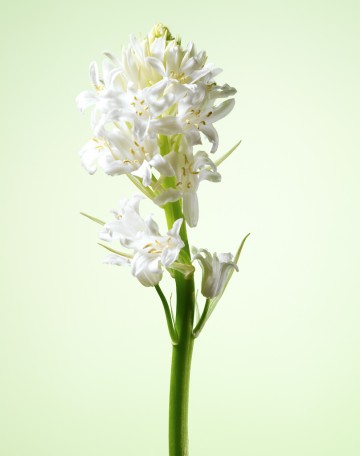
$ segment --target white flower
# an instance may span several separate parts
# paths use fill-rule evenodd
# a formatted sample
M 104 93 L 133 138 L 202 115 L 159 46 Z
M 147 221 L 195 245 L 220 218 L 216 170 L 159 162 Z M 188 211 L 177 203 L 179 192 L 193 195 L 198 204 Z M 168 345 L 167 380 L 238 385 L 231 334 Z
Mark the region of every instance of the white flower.
M 115 68 L 111 62 L 108 59 L 103 62 L 102 69 L 102 77 L 100 77 L 97 63 L 93 62 L 90 64 L 89 71 L 90 80 L 96 92 L 84 91 L 77 96 L 76 101 L 78 107 L 82 112 L 90 106 L 94 106 L 94 118 L 96 118 L 98 114 L 106 114 L 118 108 L 117 95 L 114 85 L 114 81 L 118 74 L 119 69 Z
M 105 262 L 118 265 L 129 264 L 133 275 L 145 286 L 153 286 L 159 283 L 163 274 L 163 268 L 169 268 L 177 259 L 181 249 L 184 245 L 179 233 L 183 220 L 179 219 L 175 221 L 172 228 L 164 236 L 160 234 L 158 226 L 150 215 L 144 220 L 139 213 L 139 204 L 142 198 L 139 194 L 130 199 L 126 199 L 122 201 L 122 207 L 120 211 L 113 211 L 115 216 L 115 220 L 105 224 L 104 228 L 100 234 L 100 238 L 107 241 L 118 240 L 125 247 L 133 251 L 132 255 L 125 256 L 114 254 L 109 255 L 105 258 Z
M 146 59 L 163 78 L 169 78 L 174 85 L 180 84 L 189 89 L 192 85 L 200 81 L 206 84 L 212 83 L 214 77 L 220 73 L 221 69 L 215 67 L 211 64 L 206 64 L 207 56 L 204 51 L 196 52 L 194 43 L 190 42 L 185 51 L 177 41 L 174 39 L 168 42 L 164 52 L 157 56 L 150 56 Z
M 213 123 L 219 120 L 228 114 L 233 108 L 235 102 L 233 98 L 222 102 L 219 106 L 215 106 L 212 104 L 205 103 L 202 105 L 189 108 L 184 106 L 185 110 L 183 113 L 180 109 L 179 118 L 183 123 L 183 129 L 185 137 L 189 139 L 192 144 L 199 144 L 198 132 L 203 133 L 212 144 L 211 154 L 217 150 L 219 141 L 217 132 L 213 125 Z
M 111 175 L 132 174 L 142 178 L 144 186 L 150 186 L 152 175 L 152 168 L 155 168 L 162 175 L 166 176 L 173 175 L 173 171 L 168 163 L 160 154 L 156 136 L 147 135 L 143 140 L 137 139 L 130 128 L 125 124 L 118 124 L 117 127 L 107 132 L 107 138 L 101 137 L 95 137 L 84 146 L 80 153 L 82 166 L 91 174 L 94 174 L 98 165 L 102 168 L 105 173 Z
M 217 150 L 219 141 L 217 132 L 213 124 L 230 113 L 234 106 L 235 102 L 233 98 L 223 101 L 217 106 L 214 101 L 218 98 L 224 98 L 235 93 L 236 90 L 227 85 L 222 86 L 212 85 L 203 87 L 203 84 L 198 84 L 178 102 L 174 115 L 159 118 L 152 121 L 152 129 L 158 133 L 167 135 L 178 134 L 184 134 L 189 144 L 193 145 L 202 144 L 201 133 L 212 143 L 212 147 L 211 152 L 213 153 Z
M 199 215 L 199 209 L 197 193 L 201 181 L 206 180 L 213 182 L 220 182 L 221 176 L 217 171 L 216 166 L 205 151 L 199 151 L 194 155 L 184 141 L 183 146 L 178 152 L 173 151 L 164 156 L 173 169 L 176 180 L 175 187 L 166 189 L 155 198 L 155 203 L 161 206 L 169 202 L 173 202 L 183 198 L 183 209 L 185 220 L 190 227 L 197 226 Z
M 101 121 L 112 122 L 126 121 L 134 125 L 134 130 L 137 137 L 141 140 L 147 134 L 153 132 L 153 121 L 157 118 L 157 123 L 161 124 L 162 114 L 170 109 L 176 101 L 174 92 L 166 91 L 168 83 L 166 80 L 160 80 L 157 83 L 143 89 L 136 89 L 136 84 L 130 83 L 128 85 L 127 91 L 117 93 L 116 108 L 109 112 Z M 103 125 L 99 122 L 96 127 L 98 130 Z
M 130 36 L 130 44 L 122 50 L 121 58 L 117 58 L 109 52 L 104 53 L 108 59 L 104 60 L 101 77 L 96 63 L 90 64 L 90 79 L 95 89 L 95 93 L 88 91 L 82 93 L 76 98 L 80 110 L 93 106 L 92 125 L 95 136 L 107 137 L 107 133 L 112 130 L 112 124 L 126 122 L 130 124 L 137 139 L 141 141 L 148 135 L 158 134 L 167 135 L 184 134 L 191 145 L 201 144 L 201 133 L 212 143 L 212 153 L 217 149 L 218 141 L 217 132 L 212 124 L 230 112 L 234 105 L 234 99 L 228 99 L 216 106 L 216 99 L 229 97 L 235 94 L 236 90 L 227 85 L 219 86 L 213 79 L 222 71 L 207 62 L 207 54 L 203 51 L 197 52 L 193 43 L 189 43 L 186 49 L 182 48 L 179 41 L 174 38 L 164 26 L 158 25 L 150 32 L 149 36 L 140 41 Z
M 199 249 L 193 248 L 193 260 L 198 260 L 202 268 L 203 273 L 202 278 L 201 293 L 208 298 L 213 298 L 219 296 L 223 291 L 227 281 L 230 272 L 233 268 L 238 272 L 238 267 L 234 261 L 233 263 L 233 255 L 230 253 L 219 253 L 221 254 L 214 253 L 212 256 L 209 251 L 205 249 Z

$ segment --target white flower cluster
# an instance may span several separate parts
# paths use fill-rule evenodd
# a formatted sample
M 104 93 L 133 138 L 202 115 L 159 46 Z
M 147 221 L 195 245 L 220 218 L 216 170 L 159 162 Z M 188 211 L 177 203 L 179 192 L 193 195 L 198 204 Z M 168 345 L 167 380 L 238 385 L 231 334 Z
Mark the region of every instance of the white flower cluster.
M 193 43 L 183 48 L 179 40 L 172 37 L 167 28 L 159 24 L 142 41 L 131 36 L 129 45 L 123 48 L 120 58 L 106 51 L 101 73 L 96 63 L 90 64 L 90 79 L 94 90 L 82 92 L 76 99 L 80 111 L 92 107 L 91 124 L 93 136 L 80 152 L 82 166 L 92 175 L 99 167 L 108 175 L 128 174 L 141 190 L 160 206 L 181 200 L 182 209 L 186 223 L 191 227 L 197 226 L 199 214 L 197 191 L 201 181 L 219 182 L 221 177 L 215 164 L 205 150 L 194 150 L 206 138 L 211 144 L 211 153 L 217 152 L 218 144 L 218 134 L 213 124 L 228 114 L 233 109 L 236 90 L 228 85 L 218 85 L 213 79 L 222 71 L 207 62 L 207 54 L 203 51 L 197 52 Z M 161 280 L 163 269 L 175 262 L 184 243 L 179 234 L 182 219 L 177 220 L 166 236 L 161 236 L 157 224 L 150 218 L 143 220 L 139 214 L 139 198 L 135 197 L 124 204 L 120 212 L 115 212 L 115 221 L 106 224 L 100 237 L 109 241 L 118 239 L 122 245 L 133 250 L 133 254 L 122 256 L 115 253 L 107 257 L 106 261 L 115 264 L 130 263 L 132 272 L 142 284 L 148 286 L 155 285 Z
M 200 180 L 220 181 L 221 177 L 214 164 L 205 151 L 194 153 L 194 146 L 201 144 L 204 136 L 212 143 L 211 152 L 216 152 L 218 145 L 218 134 L 213 124 L 229 113 L 234 105 L 234 98 L 219 101 L 235 94 L 236 90 L 228 85 L 218 85 L 213 79 L 221 70 L 208 63 L 205 51 L 197 52 L 192 42 L 184 50 L 178 41 L 170 35 L 165 27 L 157 26 L 142 42 L 131 36 L 129 45 L 122 50 L 121 59 L 106 51 L 101 77 L 96 63 L 90 64 L 90 79 L 94 90 L 82 92 L 77 98 L 77 103 L 81 111 L 92 106 L 91 122 L 94 136 L 80 152 L 82 164 L 89 173 L 94 173 L 98 166 L 109 175 L 132 174 L 141 178 L 143 186 L 147 187 L 154 183 L 155 174 L 158 178 L 155 202 L 160 205 L 183 198 L 185 218 L 189 226 L 195 226 L 198 219 L 198 207 L 196 193 Z M 170 189 L 162 187 L 162 178 L 173 176 L 173 184 Z M 167 148 L 161 147 L 165 141 Z
M 181 218 L 175 221 L 171 230 L 170 229 L 164 237 L 160 234 L 158 225 L 151 216 L 143 219 L 139 212 L 139 204 L 142 197 L 137 195 L 130 199 L 122 199 L 120 211 L 114 210 L 113 213 L 116 219 L 107 223 L 100 234 L 100 238 L 106 241 L 119 240 L 122 246 L 132 250 L 132 254 L 112 253 L 105 258 L 105 262 L 112 264 L 120 265 L 127 264 L 131 266 L 131 270 L 134 276 L 145 286 L 153 286 L 159 283 L 163 274 L 163 267 L 167 268 L 173 264 L 178 257 L 180 251 L 184 244 L 179 234 L 181 225 L 183 221 Z

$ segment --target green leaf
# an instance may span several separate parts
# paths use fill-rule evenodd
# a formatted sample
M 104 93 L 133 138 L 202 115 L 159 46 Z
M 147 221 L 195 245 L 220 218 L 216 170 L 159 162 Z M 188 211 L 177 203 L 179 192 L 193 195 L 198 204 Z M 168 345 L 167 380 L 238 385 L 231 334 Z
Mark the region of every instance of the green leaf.
M 80 212 L 80 214 L 99 224 L 103 226 L 105 225 L 105 222 L 97 218 L 87 214 L 83 212 Z
M 208 318 L 209 309 L 211 302 L 212 301 L 208 298 L 207 297 L 203 312 L 197 323 L 193 331 L 193 335 L 196 339 L 197 338 L 204 326 Z
M 197 325 L 199 321 L 201 316 L 200 314 L 200 310 L 198 302 L 198 291 L 196 291 L 195 300 L 195 313 L 196 325 Z
M 131 174 L 126 174 L 127 176 L 136 187 L 144 194 L 149 198 L 154 200 L 155 194 L 149 187 L 144 187 L 144 186 L 141 179 Z
M 241 140 L 233 146 L 230 150 L 217 160 L 214 162 L 216 166 L 218 166 L 230 156 L 237 148 L 241 143 L 242 142 Z
M 132 255 L 116 250 L 104 244 L 100 243 L 97 244 L 108 250 L 111 252 L 123 257 L 130 259 L 132 259 Z
M 159 285 L 155 285 L 155 288 L 160 298 L 164 308 L 167 324 L 171 340 L 173 345 L 178 345 L 179 341 L 179 339 L 175 326 L 173 314 L 171 304 L 170 307 L 163 292 Z

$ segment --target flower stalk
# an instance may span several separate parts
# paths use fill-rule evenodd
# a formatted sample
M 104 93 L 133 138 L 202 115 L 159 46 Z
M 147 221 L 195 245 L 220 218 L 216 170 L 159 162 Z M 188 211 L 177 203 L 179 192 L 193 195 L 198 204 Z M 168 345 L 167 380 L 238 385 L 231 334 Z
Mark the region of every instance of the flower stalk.
M 107 222 L 82 212 L 85 217 L 102 226 L 99 238 L 106 243 L 118 243 L 115 247 L 99 242 L 108 252 L 103 262 L 114 265 L 129 267 L 132 275 L 145 287 L 154 287 L 163 306 L 172 346 L 169 404 L 169 456 L 189 456 L 188 415 L 191 363 L 195 339 L 199 335 L 219 301 L 234 271 L 238 270 L 237 264 L 246 236 L 234 257 L 231 253 L 210 253 L 207 249 L 190 247 L 186 226 L 196 228 L 199 218 L 199 204 L 198 191 L 203 182 L 219 183 L 222 179 L 217 167 L 233 154 L 240 142 L 215 161 L 210 156 L 218 150 L 219 138 L 214 124 L 230 113 L 234 106 L 236 89 L 227 84 L 219 85 L 214 78 L 222 71 L 208 62 L 205 51 L 197 51 L 193 42 L 183 48 L 180 38 L 175 38 L 165 26 L 159 24 L 141 41 L 131 36 L 129 45 L 123 48 L 120 58 L 106 51 L 101 70 L 95 62 L 90 64 L 89 73 L 93 90 L 82 92 L 76 99 L 81 112 L 91 107 L 92 137 L 80 151 L 81 163 L 90 175 L 101 169 L 110 176 L 126 175 L 142 194 L 122 199 L 118 208 L 112 210 L 112 219 Z M 143 218 L 139 204 L 146 198 L 164 210 L 168 231 L 164 233 L 151 214 Z M 168 273 L 174 278 L 176 290 L 176 309 L 173 314 L 172 308 L 160 286 L 163 275 Z M 200 316 L 196 294 L 199 289 L 204 297 L 205 303 Z M 195 284 L 194 273 L 196 265 L 201 267 L 202 275 L 201 285 Z M 198 322 L 194 325 L 195 310 Z M 209 153 L 203 149 L 210 146 Z
M 172 356 L 170 382 L 169 407 L 169 456 L 186 456 L 189 454 L 188 415 L 191 363 L 194 343 L 193 328 L 195 309 L 195 287 L 193 273 L 186 277 L 178 271 L 175 272 L 176 292 L 176 307 L 175 328 L 178 338 L 177 344 L 173 345 Z M 174 220 L 182 216 L 181 206 L 179 202 L 169 203 L 164 207 L 168 226 L 172 226 Z M 184 246 L 180 254 L 184 258 L 190 258 L 190 252 L 186 229 L 186 225 L 183 223 L 180 233 Z
M 194 341 L 193 332 L 193 325 L 195 305 L 195 295 L 193 278 L 187 280 L 177 272 L 176 282 L 177 298 L 177 310 L 175 326 L 179 337 L 179 341 L 177 345 L 173 346 L 170 382 L 169 413 L 169 456 L 187 456 L 189 452 L 188 421 L 188 413 L 191 365 Z

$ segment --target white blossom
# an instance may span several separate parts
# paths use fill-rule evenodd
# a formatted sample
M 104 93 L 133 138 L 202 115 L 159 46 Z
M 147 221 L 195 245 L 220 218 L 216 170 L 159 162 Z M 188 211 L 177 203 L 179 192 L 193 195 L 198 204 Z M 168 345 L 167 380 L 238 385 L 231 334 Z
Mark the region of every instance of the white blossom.
M 216 83 L 214 79 L 222 70 L 208 63 L 205 51 L 197 52 L 194 43 L 189 43 L 185 50 L 181 45 L 179 40 L 172 37 L 169 31 L 163 25 L 158 25 L 142 41 L 130 36 L 130 44 L 123 48 L 119 58 L 109 52 L 105 52 L 106 59 L 103 63 L 101 75 L 96 63 L 90 64 L 90 78 L 94 91 L 84 91 L 76 98 L 80 111 L 92 107 L 92 126 L 94 135 L 108 141 L 111 134 L 118 124 L 126 122 L 132 130 L 137 141 L 143 141 L 148 136 L 153 137 L 160 134 L 170 136 L 183 133 L 189 145 L 201 144 L 203 135 L 212 143 L 212 152 L 216 151 L 218 144 L 218 136 L 213 124 L 229 113 L 234 105 L 234 99 L 229 99 L 217 104 L 217 99 L 230 97 L 237 93 L 235 89 L 226 84 L 221 86 Z
M 106 174 L 113 175 L 132 174 L 142 178 L 143 186 L 149 186 L 151 182 L 152 172 L 153 167 L 162 175 L 167 176 L 174 174 L 172 168 L 160 154 L 156 137 L 148 135 L 141 140 L 136 137 L 131 129 L 125 124 L 118 124 L 117 127 L 107 133 L 106 137 L 93 137 L 83 148 L 80 152 L 81 162 L 84 168 L 91 174 L 95 173 L 98 165 Z
M 184 244 L 180 236 L 180 230 L 183 220 L 179 219 L 174 222 L 173 226 L 165 235 L 161 235 L 157 224 L 152 217 L 142 218 L 139 212 L 139 205 L 142 197 L 137 195 L 132 198 L 122 200 L 120 211 L 112 211 L 116 219 L 107 223 L 100 234 L 101 239 L 107 241 L 119 240 L 122 246 L 132 250 L 132 254 L 125 256 L 113 253 L 109 255 L 105 258 L 105 262 L 118 265 L 129 264 L 133 275 L 145 286 L 153 286 L 158 284 L 162 278 L 163 272 L 163 268 L 169 268 L 177 259 L 180 251 Z
M 238 267 L 233 260 L 233 255 L 230 253 L 214 253 L 212 256 L 209 251 L 205 249 L 199 249 L 193 248 L 193 260 L 198 260 L 202 268 L 202 277 L 201 292 L 206 298 L 213 298 L 219 296 L 223 291 L 232 268 L 238 271 Z
M 107 58 L 103 63 L 102 68 L 102 77 L 100 77 L 98 66 L 96 62 L 91 62 L 89 69 L 89 75 L 92 86 L 95 91 L 83 91 L 77 96 L 76 101 L 78 107 L 82 112 L 89 107 L 93 107 L 92 122 L 93 130 L 98 125 L 102 124 L 107 114 L 118 108 L 118 95 L 114 85 L 114 81 L 119 71 Z
M 161 206 L 167 203 L 176 201 L 183 198 L 183 211 L 186 222 L 191 227 L 197 226 L 199 215 L 199 209 L 197 192 L 201 181 L 207 180 L 213 182 L 220 182 L 221 176 L 217 171 L 216 166 L 205 151 L 199 151 L 193 155 L 192 149 L 187 146 L 184 141 L 182 146 L 178 152 L 173 151 L 165 156 L 166 160 L 172 167 L 176 182 L 174 187 L 166 189 L 155 198 L 154 202 Z

